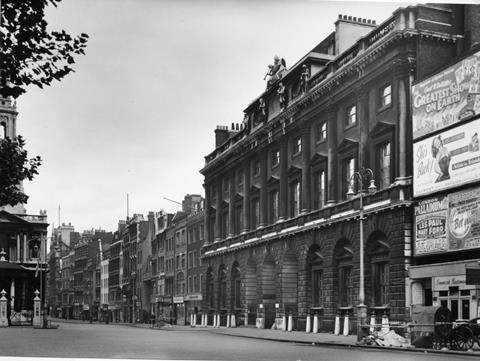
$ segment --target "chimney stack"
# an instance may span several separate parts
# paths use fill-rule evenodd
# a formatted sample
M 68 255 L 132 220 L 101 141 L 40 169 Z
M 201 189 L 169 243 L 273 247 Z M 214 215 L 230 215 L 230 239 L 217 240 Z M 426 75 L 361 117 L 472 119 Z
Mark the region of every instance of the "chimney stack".
M 373 30 L 376 26 L 374 20 L 367 19 L 339 14 L 336 22 L 335 23 L 335 55 L 339 55 L 353 45 L 357 41 L 364 36 Z
M 216 129 L 215 130 L 215 146 L 216 148 L 220 146 L 225 143 L 228 139 L 229 137 L 229 133 L 228 126 L 224 126 L 218 125 Z

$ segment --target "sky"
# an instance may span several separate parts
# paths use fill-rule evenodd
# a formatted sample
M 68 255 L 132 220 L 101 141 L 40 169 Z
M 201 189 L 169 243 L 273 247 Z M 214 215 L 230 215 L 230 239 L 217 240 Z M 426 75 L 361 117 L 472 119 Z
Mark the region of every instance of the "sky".
M 244 109 L 265 90 L 264 76 L 275 55 L 286 58 L 287 67 L 294 64 L 334 30 L 334 23 L 340 14 L 373 19 L 379 24 L 388 18 L 396 8 L 409 4 L 392 2 L 358 2 L 311 0 L 242 1 L 224 0 L 63 0 L 57 8 L 49 8 L 46 17 L 51 30 L 65 29 L 72 34 L 87 33 L 89 38 L 85 56 L 77 57 L 74 73 L 44 89 L 32 87 L 17 100 L 17 132 L 25 137 L 29 156 L 40 155 L 43 161 L 38 174 L 33 181 L 23 183 L 30 198 L 26 206 L 28 214 L 36 214 L 46 208 L 50 225 L 69 222 L 79 231 L 95 228 L 115 232 L 119 220 L 127 218 L 127 194 L 129 194 L 129 214 L 164 210 L 175 213 L 180 207 L 163 197 L 180 202 L 186 194 L 204 194 L 203 177 L 199 171 L 204 165 L 204 157 L 214 150 L 214 130 L 216 126 L 242 122 Z

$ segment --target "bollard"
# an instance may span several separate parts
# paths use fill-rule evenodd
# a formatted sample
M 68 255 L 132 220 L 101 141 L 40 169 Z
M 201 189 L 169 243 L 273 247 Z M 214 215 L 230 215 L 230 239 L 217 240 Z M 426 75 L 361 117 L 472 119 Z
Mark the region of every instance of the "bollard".
M 318 333 L 318 315 L 316 314 L 314 315 L 313 326 L 313 333 Z
M 229 328 L 230 328 L 230 316 L 231 315 L 227 314 L 226 327 Z
M 349 332 L 349 318 L 348 314 L 345 315 L 344 324 L 343 335 L 346 336 L 348 336 Z
M 288 329 L 287 327 L 288 332 L 291 332 L 293 328 L 293 318 L 292 314 L 289 314 L 288 319 Z
M 306 320 L 306 333 L 310 333 L 311 331 L 311 319 L 310 315 L 307 315 Z
M 231 317 L 231 326 L 232 328 L 236 328 L 236 318 L 235 314 L 232 314 Z
M 196 327 L 197 323 L 197 316 L 195 312 L 193 315 L 193 326 Z
M 372 313 L 370 321 L 370 326 L 369 331 L 371 335 L 375 330 L 375 326 L 376 322 L 375 315 L 376 314 Z
M 41 314 L 41 300 L 39 297 L 40 292 L 37 290 L 33 293 L 35 294 L 34 303 L 34 309 L 33 326 L 40 326 L 42 325 Z
M 287 324 L 286 326 L 287 320 L 285 315 L 283 316 L 282 317 L 282 331 L 286 331 L 287 327 Z
M 337 314 L 335 317 L 335 322 L 334 333 L 337 337 L 340 333 L 340 316 Z
M 1 293 L 0 302 L 0 327 L 8 327 L 7 302 L 7 300 L 5 296 L 6 292 L 6 291 L 2 289 Z M 34 300 L 38 299 L 38 308 L 39 310 L 40 298 L 39 300 L 38 295 L 36 292 L 36 296 Z M 38 323 L 40 322 L 34 317 L 34 320 Z
M 388 317 L 385 313 L 382 318 L 382 322 L 381 331 L 384 332 L 388 332 L 390 330 L 389 326 L 389 322 Z
M 409 344 L 410 345 L 411 345 L 412 337 L 412 324 L 408 323 L 410 324 L 407 324 L 406 337 L 405 337 L 407 340 Z

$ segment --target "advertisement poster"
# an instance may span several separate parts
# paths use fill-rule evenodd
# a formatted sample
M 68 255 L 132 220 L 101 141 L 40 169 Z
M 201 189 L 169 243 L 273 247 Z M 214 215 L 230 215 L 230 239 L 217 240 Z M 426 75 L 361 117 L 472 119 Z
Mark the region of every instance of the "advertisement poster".
M 412 89 L 412 105 L 413 139 L 417 138 L 448 126 L 462 120 L 470 118 L 480 113 L 480 52 L 477 52 L 434 76 L 413 86 Z
M 448 196 L 442 196 L 420 201 L 418 205 L 415 208 L 415 252 L 417 255 L 434 253 L 448 251 L 447 230 L 447 222 L 448 200 Z
M 480 143 L 479 139 L 480 127 L 480 119 L 478 119 L 442 133 L 422 140 L 413 144 L 414 152 L 414 173 L 413 177 L 415 197 L 426 195 L 439 191 L 471 182 L 480 179 Z
M 480 248 L 480 188 L 458 192 L 443 196 L 434 197 L 420 201 L 415 207 L 415 244 L 414 251 L 416 256 L 470 249 Z
M 455 250 L 476 248 L 480 247 L 480 189 L 475 189 L 475 190 L 459 192 L 449 195 L 449 213 L 448 217 L 449 239 L 449 246 L 450 250 Z

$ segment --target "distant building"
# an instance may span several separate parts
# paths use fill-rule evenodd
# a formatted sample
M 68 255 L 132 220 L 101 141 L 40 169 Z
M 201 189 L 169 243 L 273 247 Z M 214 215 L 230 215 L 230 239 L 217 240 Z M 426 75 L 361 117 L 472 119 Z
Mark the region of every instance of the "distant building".
M 187 271 L 186 294 L 184 297 L 184 301 L 186 309 L 187 319 L 187 323 L 191 323 L 191 315 L 196 315 L 195 320 L 199 325 L 201 321 L 201 312 L 204 294 L 201 286 L 205 272 L 205 268 L 202 263 L 201 258 L 201 249 L 204 243 L 204 222 L 205 218 L 204 211 L 204 199 L 198 195 L 194 204 L 191 208 L 186 220 L 187 238 Z
M 174 281 L 173 294 L 174 318 L 177 325 L 186 325 L 186 317 L 185 302 L 184 298 L 186 293 L 186 280 L 187 266 L 186 262 L 187 244 L 186 239 L 187 231 L 186 226 L 187 214 L 182 211 L 177 211 L 172 220 L 172 224 L 174 228 Z
M 47 305 L 47 280 L 46 276 L 47 252 L 47 229 L 48 225 L 46 211 L 40 211 L 38 215 L 28 215 L 23 204 L 18 204 L 12 207 L 8 205 L 0 208 L 0 291 L 5 289 L 7 301 L 7 316 L 9 325 L 31 325 L 33 321 L 33 301 L 36 289 L 40 292 L 40 296 L 45 306 Z M 0 143 L 6 138 L 12 138 L 16 136 L 16 124 L 17 112 L 15 102 L 10 99 L 0 98 Z M 22 189 L 22 183 L 18 186 Z
M 108 309 L 112 317 L 112 321 L 119 322 L 124 322 L 123 306 L 126 299 L 126 295 L 124 300 L 122 292 L 123 278 L 123 240 L 122 235 L 126 227 L 126 221 L 119 221 L 117 231 L 113 233 L 113 238 L 110 247 L 110 256 L 108 260 L 108 274 L 109 272 L 108 281 Z
M 152 296 L 154 299 L 154 308 L 153 313 L 157 322 L 162 322 L 173 323 L 173 268 L 171 265 L 173 262 L 173 237 L 174 229 L 171 224 L 173 214 L 166 213 L 165 211 L 161 211 L 155 215 L 155 236 L 152 240 Z

